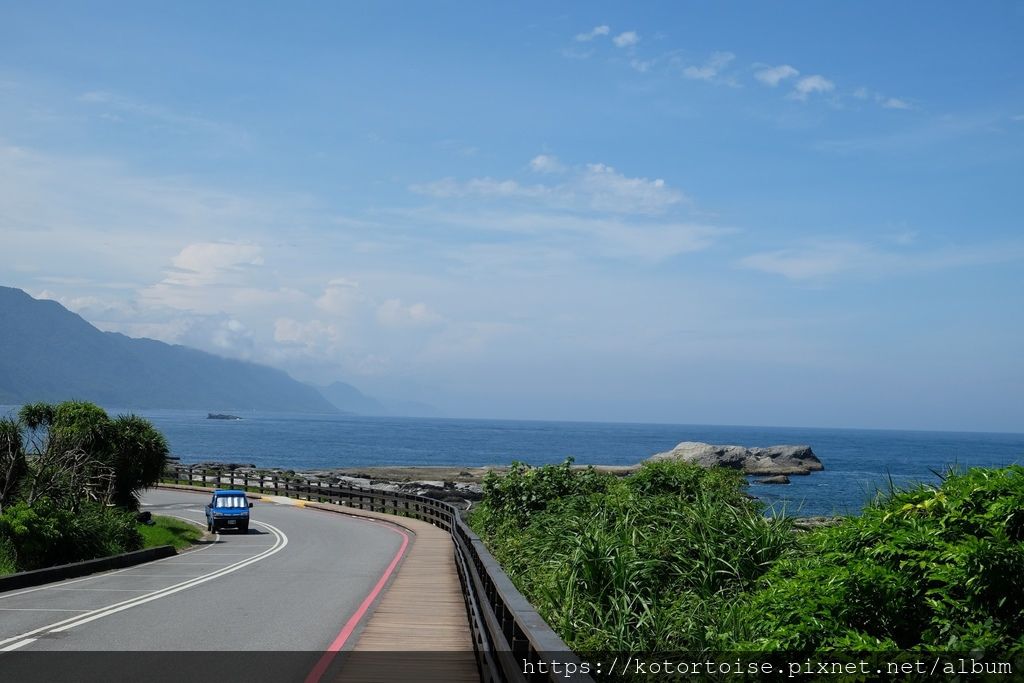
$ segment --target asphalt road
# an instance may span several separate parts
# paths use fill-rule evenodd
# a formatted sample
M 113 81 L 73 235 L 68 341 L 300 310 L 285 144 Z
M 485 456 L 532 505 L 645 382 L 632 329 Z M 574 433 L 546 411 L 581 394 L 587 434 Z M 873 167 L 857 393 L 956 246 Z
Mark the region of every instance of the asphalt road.
M 286 669 L 270 673 L 265 664 L 255 665 L 258 680 L 284 679 L 305 680 L 305 672 L 323 669 L 325 651 L 344 650 L 353 644 L 374 596 L 407 539 L 392 526 L 285 504 L 255 502 L 249 532 L 221 531 L 215 542 L 171 558 L 124 569 L 0 594 L 0 674 L 7 665 L 34 661 L 21 653 L 48 652 L 47 660 L 60 666 L 95 667 L 109 671 L 111 660 L 126 666 L 135 660 L 120 655 L 88 658 L 83 653 L 166 652 L 193 653 L 195 661 L 210 661 L 209 653 L 227 653 L 251 663 L 268 661 L 267 653 L 292 653 L 271 658 Z M 177 516 L 205 523 L 203 509 L 209 494 L 163 490 L 147 492 L 142 503 L 155 514 Z M 30 668 L 38 670 L 39 657 Z M 76 654 L 55 657 L 56 652 Z

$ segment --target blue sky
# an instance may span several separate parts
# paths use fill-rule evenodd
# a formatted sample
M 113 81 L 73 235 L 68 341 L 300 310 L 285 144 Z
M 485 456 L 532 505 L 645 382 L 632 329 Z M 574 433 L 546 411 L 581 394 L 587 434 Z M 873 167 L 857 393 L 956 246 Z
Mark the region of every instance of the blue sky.
M 1024 7 L 1019 3 L 501 3 L 217 3 L 96 3 L 88 5 L 2 2 L 0 8 L 0 271 L 4 283 L 63 303 L 100 327 L 271 364 L 309 382 L 348 381 L 375 395 L 427 401 L 451 416 L 1024 431 L 1024 191 Z

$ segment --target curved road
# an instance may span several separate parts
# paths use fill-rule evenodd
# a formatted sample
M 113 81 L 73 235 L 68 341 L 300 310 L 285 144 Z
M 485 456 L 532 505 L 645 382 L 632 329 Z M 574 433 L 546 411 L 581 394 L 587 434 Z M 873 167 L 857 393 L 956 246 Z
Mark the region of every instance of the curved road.
M 216 542 L 171 558 L 124 569 L 0 594 L 0 675 L 18 673 L 8 668 L 20 664 L 39 674 L 40 661 L 59 667 L 73 666 L 77 675 L 96 667 L 110 680 L 112 661 L 118 669 L 137 665 L 167 658 L 85 655 L 89 652 L 136 652 L 177 651 L 176 662 L 186 665 L 165 679 L 178 681 L 185 676 L 190 661 L 208 675 L 213 652 L 232 654 L 215 658 L 223 666 L 234 672 L 233 663 L 248 665 L 244 680 L 319 680 L 336 652 L 351 646 L 370 604 L 396 565 L 408 541 L 408 534 L 390 525 L 284 504 L 255 502 L 248 534 L 228 531 L 217 534 Z M 146 492 L 142 504 L 155 514 L 182 517 L 206 524 L 203 509 L 210 494 L 162 490 Z M 48 652 L 45 659 L 31 653 Z

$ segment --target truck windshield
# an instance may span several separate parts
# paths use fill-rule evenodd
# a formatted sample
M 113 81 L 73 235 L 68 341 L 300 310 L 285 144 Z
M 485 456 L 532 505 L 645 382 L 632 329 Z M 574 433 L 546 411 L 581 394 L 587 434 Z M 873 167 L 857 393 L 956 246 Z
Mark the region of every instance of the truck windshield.
M 247 508 L 248 504 L 246 498 L 243 496 L 218 496 L 215 500 L 214 508 Z

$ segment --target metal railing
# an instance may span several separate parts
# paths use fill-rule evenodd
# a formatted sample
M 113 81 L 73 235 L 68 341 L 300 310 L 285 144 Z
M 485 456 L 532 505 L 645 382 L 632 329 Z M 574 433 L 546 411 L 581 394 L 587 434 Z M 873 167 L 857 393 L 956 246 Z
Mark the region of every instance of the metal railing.
M 448 532 L 453 539 L 456 562 L 482 681 L 489 683 L 508 683 L 522 681 L 565 681 L 565 673 L 553 673 L 548 665 L 551 655 L 558 655 L 558 662 L 580 664 L 568 647 L 540 616 L 526 598 L 519 592 L 477 535 L 466 524 L 457 508 L 447 503 L 418 495 L 352 486 L 345 487 L 283 474 L 264 474 L 173 463 L 165 474 L 164 482 L 207 487 L 238 488 L 252 492 L 276 495 L 413 518 L 428 522 Z M 575 674 L 572 681 L 587 683 L 593 679 L 583 674 Z

